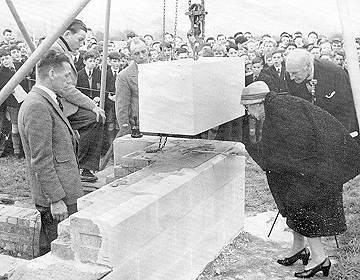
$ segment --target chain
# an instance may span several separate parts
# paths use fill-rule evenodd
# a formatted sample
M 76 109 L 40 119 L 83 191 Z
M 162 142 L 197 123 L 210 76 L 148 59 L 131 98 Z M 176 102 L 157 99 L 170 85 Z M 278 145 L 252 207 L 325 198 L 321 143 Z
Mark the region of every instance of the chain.
M 192 1 L 190 0 L 188 1 L 189 9 L 192 3 Z
M 178 0 L 176 0 L 175 12 L 175 16 L 174 29 L 174 43 L 176 38 L 177 33 L 177 29 L 178 13 Z
M 166 19 L 166 0 L 163 0 L 163 28 L 162 32 L 163 42 L 162 42 L 164 46 L 165 39 L 165 35 L 166 29 L 165 31 L 166 25 L 166 21 L 165 23 Z

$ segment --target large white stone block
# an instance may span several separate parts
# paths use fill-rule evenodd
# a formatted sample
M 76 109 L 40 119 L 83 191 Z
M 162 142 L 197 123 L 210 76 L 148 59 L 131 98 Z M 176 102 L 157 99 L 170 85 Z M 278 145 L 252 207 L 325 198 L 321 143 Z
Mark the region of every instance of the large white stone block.
M 226 122 L 244 115 L 244 109 L 240 102 L 241 93 L 245 83 L 244 74 L 244 60 L 240 58 L 214 58 L 206 57 L 195 61 L 190 59 L 139 65 L 139 89 L 140 131 L 145 132 L 150 132 L 168 134 L 195 135 Z

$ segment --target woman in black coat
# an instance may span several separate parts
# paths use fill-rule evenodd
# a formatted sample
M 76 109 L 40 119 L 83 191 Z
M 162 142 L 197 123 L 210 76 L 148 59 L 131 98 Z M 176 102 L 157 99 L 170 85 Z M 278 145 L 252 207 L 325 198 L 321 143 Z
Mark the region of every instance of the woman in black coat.
M 321 237 L 338 235 L 346 231 L 346 225 L 342 197 L 342 185 L 346 182 L 360 173 L 360 163 L 359 148 L 356 141 L 352 139 L 348 132 L 343 125 L 327 112 L 303 99 L 285 94 L 270 93 L 268 86 L 263 82 L 258 81 L 250 85 L 243 90 L 241 101 L 251 116 L 264 121 L 261 142 L 246 145 L 246 149 L 252 157 L 266 173 L 269 187 L 280 212 L 286 219 L 287 225 L 293 230 L 294 238 L 290 257 L 278 260 L 278 263 L 286 266 L 291 265 L 298 260 L 302 260 L 305 267 L 305 271 L 294 273 L 297 278 L 310 278 L 320 271 L 327 277 L 331 264 L 325 253 L 324 248 L 321 242 Z M 310 253 L 309 249 L 305 247 L 305 236 L 310 246 L 312 257 L 309 262 Z

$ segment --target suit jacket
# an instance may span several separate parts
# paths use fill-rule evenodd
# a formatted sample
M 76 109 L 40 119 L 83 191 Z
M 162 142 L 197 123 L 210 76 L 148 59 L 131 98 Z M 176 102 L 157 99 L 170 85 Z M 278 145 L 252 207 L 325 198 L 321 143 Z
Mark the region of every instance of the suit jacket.
M 345 71 L 340 67 L 331 62 L 315 59 L 314 64 L 314 79 L 316 79 L 317 83 L 315 87 L 316 105 L 330 113 L 342 123 L 350 132 L 357 129 L 357 122 L 351 87 L 349 78 Z M 306 83 L 307 81 L 298 84 L 291 80 L 288 73 L 286 75 L 286 80 L 289 94 L 300 97 L 309 101 L 311 101 L 312 97 L 307 88 Z
M 58 95 L 62 96 L 61 100 L 63 107 L 64 113 L 67 117 L 77 112 L 79 106 L 85 109 L 90 110 L 94 109 L 96 105 L 95 102 L 85 95 L 75 87 L 77 78 L 77 72 L 70 51 L 61 37 L 51 46 L 50 49 L 65 54 L 70 60 L 74 75 L 73 87 L 69 87 Z
M 252 74 L 245 76 L 245 86 L 247 86 L 252 83 L 256 81 L 262 81 L 266 82 L 270 80 L 270 77 L 268 75 L 264 74 L 265 69 L 264 71 L 263 69 L 255 79 L 253 74 Z
M 124 124 L 129 124 L 130 126 L 134 124 L 134 117 L 138 118 L 137 119 L 137 124 L 139 124 L 139 102 L 138 79 L 138 68 L 135 62 L 133 60 L 129 66 L 120 72 L 117 76 L 115 84 L 116 92 L 115 108 L 116 112 L 116 116 L 119 126 L 121 126 Z
M 283 63 L 281 68 L 280 77 L 276 70 L 274 65 L 271 66 L 263 70 L 263 71 L 266 76 L 265 78 L 259 79 L 260 80 L 266 82 L 270 90 L 271 91 L 279 93 L 282 92 L 287 92 L 287 86 L 285 78 L 286 71 L 285 68 L 285 64 Z
M 94 68 L 92 72 L 92 79 L 91 88 L 89 82 L 89 80 L 84 67 L 83 69 L 78 72 L 77 85 L 77 87 L 81 87 L 82 88 L 78 88 L 81 92 L 87 96 L 92 99 L 95 97 L 100 97 L 101 72 L 96 68 Z
M 75 60 L 74 58 L 74 64 L 77 71 L 78 72 L 84 68 L 85 66 L 83 60 L 83 52 L 80 51 L 79 57 Z
M 53 99 L 44 91 L 34 86 L 21 106 L 19 113 L 19 132 L 21 137 L 26 158 L 27 165 L 30 177 L 31 191 L 33 199 L 36 205 L 47 207 L 52 203 L 62 199 L 67 205 L 75 204 L 77 199 L 83 195 L 83 191 L 74 149 L 76 145 L 76 136 L 70 125 L 68 120 Z

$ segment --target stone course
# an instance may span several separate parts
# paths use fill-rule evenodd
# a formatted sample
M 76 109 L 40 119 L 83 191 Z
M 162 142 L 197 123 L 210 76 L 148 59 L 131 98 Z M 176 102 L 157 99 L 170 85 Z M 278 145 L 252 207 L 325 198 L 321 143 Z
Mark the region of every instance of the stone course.
M 31 259 L 39 255 L 39 238 L 41 222 L 40 219 L 40 215 L 38 211 L 34 209 L 16 207 L 14 206 L 0 205 L 0 248 L 1 248 L 10 255 L 26 259 Z

